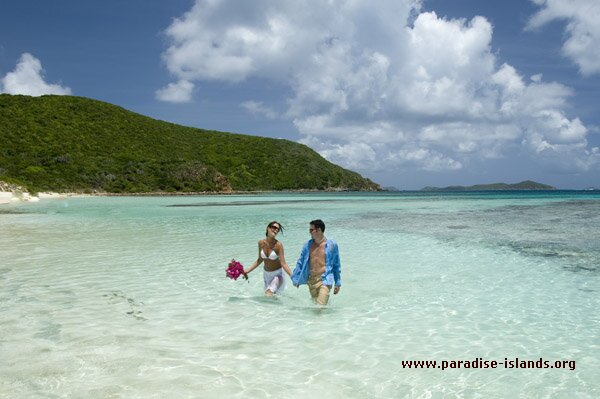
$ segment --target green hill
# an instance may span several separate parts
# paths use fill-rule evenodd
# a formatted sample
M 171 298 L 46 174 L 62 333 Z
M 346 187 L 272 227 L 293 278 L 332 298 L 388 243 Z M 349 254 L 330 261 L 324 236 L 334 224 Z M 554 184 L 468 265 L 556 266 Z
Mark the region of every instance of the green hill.
M 529 180 L 514 184 L 501 183 L 487 184 L 482 184 L 470 186 L 449 186 L 444 188 L 434 187 L 425 187 L 420 191 L 477 191 L 500 190 L 555 190 L 555 187 L 539 183 Z
M 327 161 L 309 147 L 287 140 L 266 138 L 191 128 L 152 119 L 104 102 L 74 96 L 51 96 L 33 97 L 2 94 L 0 98 L 0 180 L 22 185 L 33 191 L 137 193 L 144 192 L 219 192 L 228 191 L 316 189 L 321 190 L 380 190 L 378 185 L 354 172 L 342 168 Z

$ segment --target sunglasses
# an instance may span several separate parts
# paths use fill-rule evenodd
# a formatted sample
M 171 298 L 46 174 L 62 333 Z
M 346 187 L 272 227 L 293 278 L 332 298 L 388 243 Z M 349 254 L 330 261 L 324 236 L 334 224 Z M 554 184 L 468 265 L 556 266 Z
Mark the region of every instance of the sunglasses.
M 281 229 L 277 226 L 269 226 L 269 228 L 275 231 L 279 231 Z

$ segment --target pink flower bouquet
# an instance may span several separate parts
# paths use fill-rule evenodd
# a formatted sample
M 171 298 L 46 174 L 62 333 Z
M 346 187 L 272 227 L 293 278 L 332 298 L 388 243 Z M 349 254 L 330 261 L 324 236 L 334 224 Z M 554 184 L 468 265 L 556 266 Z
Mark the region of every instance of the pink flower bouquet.
M 228 266 L 226 270 L 226 276 L 230 278 L 230 279 L 237 280 L 240 276 L 241 275 L 246 279 L 248 280 L 248 277 L 244 269 L 242 264 L 234 259 L 232 259 Z

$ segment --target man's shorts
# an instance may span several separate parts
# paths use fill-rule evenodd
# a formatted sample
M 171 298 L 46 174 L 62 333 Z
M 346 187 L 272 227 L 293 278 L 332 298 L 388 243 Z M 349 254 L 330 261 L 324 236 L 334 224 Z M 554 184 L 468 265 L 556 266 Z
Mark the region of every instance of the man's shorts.
M 325 305 L 328 303 L 331 287 L 332 286 L 323 285 L 322 276 L 313 276 L 309 276 L 308 285 L 311 297 L 317 304 L 321 305 Z

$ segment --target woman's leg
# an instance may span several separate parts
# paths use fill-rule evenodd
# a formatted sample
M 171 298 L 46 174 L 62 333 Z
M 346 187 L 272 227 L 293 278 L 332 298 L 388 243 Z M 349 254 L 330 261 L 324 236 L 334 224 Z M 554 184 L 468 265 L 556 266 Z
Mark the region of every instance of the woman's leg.
M 269 284 L 265 293 L 268 296 L 272 296 L 277 290 L 279 286 L 281 277 L 280 276 L 276 276 L 275 275 Z

